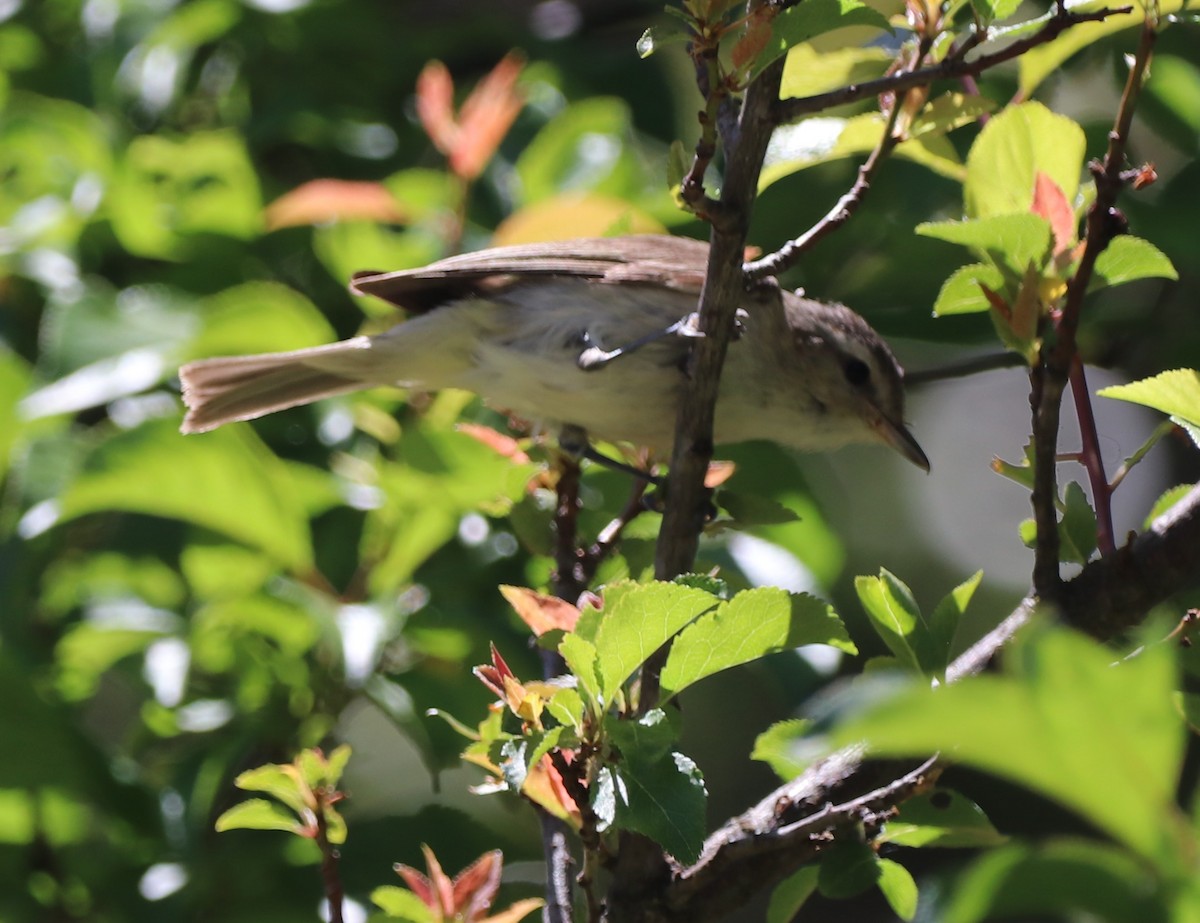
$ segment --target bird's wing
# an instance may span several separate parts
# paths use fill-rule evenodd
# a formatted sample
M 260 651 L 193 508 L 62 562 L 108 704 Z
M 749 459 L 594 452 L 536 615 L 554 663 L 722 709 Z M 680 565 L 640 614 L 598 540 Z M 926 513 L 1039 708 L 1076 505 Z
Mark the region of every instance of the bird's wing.
M 412 312 L 421 312 L 466 295 L 492 292 L 536 276 L 561 276 L 590 279 L 603 284 L 653 284 L 681 291 L 700 292 L 708 257 L 708 244 L 692 239 L 662 235 L 639 235 L 623 237 L 593 238 L 500 247 L 455 256 L 415 269 L 386 272 L 367 271 L 355 273 L 350 288 L 353 293 L 371 295 Z

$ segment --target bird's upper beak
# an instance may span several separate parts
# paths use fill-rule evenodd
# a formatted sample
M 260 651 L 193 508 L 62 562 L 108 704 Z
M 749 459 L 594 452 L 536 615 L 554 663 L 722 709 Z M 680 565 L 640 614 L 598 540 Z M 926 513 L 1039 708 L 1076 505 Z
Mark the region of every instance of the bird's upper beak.
M 901 423 L 893 422 L 880 412 L 872 422 L 872 426 L 884 442 L 899 452 L 908 460 L 927 472 L 930 472 L 930 461 L 916 440 Z

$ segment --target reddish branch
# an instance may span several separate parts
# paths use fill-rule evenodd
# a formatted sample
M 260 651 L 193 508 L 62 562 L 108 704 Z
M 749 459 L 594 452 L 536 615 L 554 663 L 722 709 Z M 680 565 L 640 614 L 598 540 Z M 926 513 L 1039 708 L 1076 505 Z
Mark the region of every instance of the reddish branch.
M 1090 164 L 1096 188 L 1096 199 L 1087 214 L 1084 250 L 1075 274 L 1070 281 L 1061 313 L 1056 321 L 1054 342 L 1043 345 L 1037 366 L 1031 370 L 1034 450 L 1034 482 L 1032 500 L 1037 531 L 1033 580 L 1035 591 L 1044 599 L 1057 599 L 1061 589 L 1056 503 L 1058 494 L 1056 468 L 1061 399 L 1073 371 L 1079 362 L 1076 338 L 1084 299 L 1093 276 L 1097 259 L 1115 235 L 1123 231 L 1123 222 L 1114 205 L 1129 177 L 1123 175 L 1125 156 L 1133 115 L 1157 37 L 1157 27 L 1149 18 L 1144 23 L 1138 49 L 1130 70 L 1103 162 Z M 1080 423 L 1084 436 L 1084 453 L 1097 506 L 1106 510 L 1109 490 L 1099 453 L 1099 446 L 1090 412 L 1090 399 L 1080 368 L 1076 377 L 1076 402 L 1088 401 L 1089 411 L 1081 415 Z

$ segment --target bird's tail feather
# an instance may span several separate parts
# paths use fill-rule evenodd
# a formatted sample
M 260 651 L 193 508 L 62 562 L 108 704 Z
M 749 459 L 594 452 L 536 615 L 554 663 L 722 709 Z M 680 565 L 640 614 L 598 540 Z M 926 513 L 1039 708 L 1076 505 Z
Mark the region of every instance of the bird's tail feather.
M 358 346 L 366 345 L 364 337 L 353 341 L 291 352 L 203 360 L 184 365 L 180 371 L 184 401 L 188 409 L 181 427 L 183 433 L 201 433 L 230 422 L 253 419 L 266 414 L 366 387 L 371 382 L 354 374 L 356 361 L 361 362 Z

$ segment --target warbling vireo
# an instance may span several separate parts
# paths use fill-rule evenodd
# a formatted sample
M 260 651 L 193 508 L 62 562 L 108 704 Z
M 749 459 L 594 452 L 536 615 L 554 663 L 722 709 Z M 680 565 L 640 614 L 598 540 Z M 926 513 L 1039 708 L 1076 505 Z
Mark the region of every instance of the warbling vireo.
M 373 385 L 394 384 L 429 389 L 451 387 L 475 391 L 495 406 L 551 429 L 644 446 L 664 458 L 670 453 L 679 398 L 686 381 L 689 340 L 708 255 L 708 244 L 683 238 L 648 235 L 502 247 L 448 258 L 418 269 L 355 274 L 351 291 L 376 296 L 417 315 L 384 333 L 291 352 L 201 360 L 180 370 L 187 411 L 182 430 L 190 434 Z M 743 295 L 741 331 L 727 353 L 715 416 L 716 443 L 765 439 L 805 451 L 832 449 L 850 443 L 884 442 L 925 470 L 929 460 L 904 426 L 902 372 L 884 340 L 854 311 L 762 285 Z

